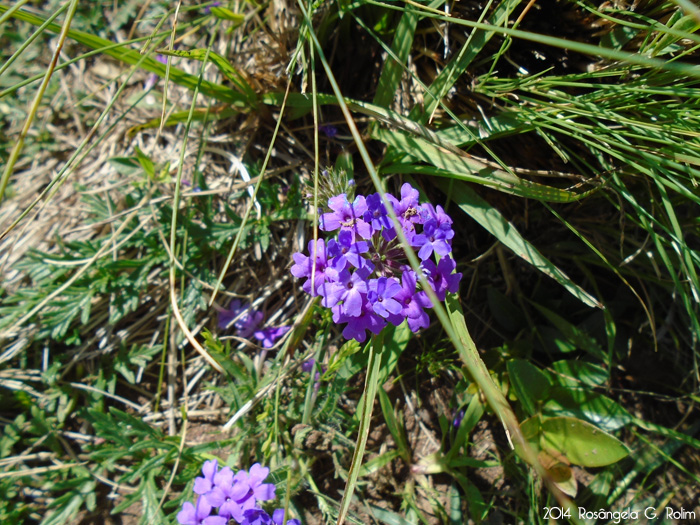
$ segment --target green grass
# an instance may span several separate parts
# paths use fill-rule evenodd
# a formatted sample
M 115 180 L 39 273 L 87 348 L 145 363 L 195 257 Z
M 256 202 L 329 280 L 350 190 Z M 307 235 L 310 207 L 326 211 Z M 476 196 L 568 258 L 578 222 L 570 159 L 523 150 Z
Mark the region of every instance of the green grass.
M 698 242 L 700 80 L 697 9 L 685 1 L 644 4 L 634 11 L 577 1 L 528 5 L 512 0 L 473 5 L 433 3 L 338 2 L 227 5 L 209 13 L 201 6 L 153 2 L 141 13 L 138 3 L 37 3 L 0 4 L 0 85 L 2 177 L 0 181 L 0 401 L 0 521 L 10 523 L 81 523 L 115 514 L 136 523 L 173 523 L 204 461 L 212 458 L 237 469 L 259 462 L 270 467 L 280 506 L 305 523 L 455 524 L 501 517 L 507 522 L 545 523 L 543 506 L 612 510 L 698 506 L 695 468 L 700 447 L 694 415 L 697 398 L 699 313 Z M 303 294 L 289 272 L 293 253 L 320 236 L 315 211 L 351 177 L 358 193 L 393 192 L 406 180 L 420 189 L 422 200 L 443 205 L 455 220 L 454 250 L 463 279 L 460 292 L 435 308 L 432 327 L 417 335 L 400 326 L 363 345 L 344 341 L 326 310 Z M 278 349 L 267 352 L 218 328 L 217 316 L 234 297 L 251 302 L 277 324 L 294 326 Z M 319 380 L 300 368 L 310 357 L 316 361 Z M 330 121 L 340 130 L 334 139 L 318 131 Z M 63 27 L 63 53 L 48 67 Z M 160 78 L 151 92 L 142 87 L 151 72 Z

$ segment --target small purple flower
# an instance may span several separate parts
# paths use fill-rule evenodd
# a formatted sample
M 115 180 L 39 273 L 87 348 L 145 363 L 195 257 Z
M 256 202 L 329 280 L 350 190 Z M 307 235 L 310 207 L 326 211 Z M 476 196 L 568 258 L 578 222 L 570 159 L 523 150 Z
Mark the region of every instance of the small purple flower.
M 219 313 L 218 324 L 219 329 L 225 330 L 230 326 L 243 310 L 241 306 L 241 301 L 235 298 L 229 305 L 228 310 Z
M 339 271 L 345 269 L 348 263 L 357 268 L 367 265 L 370 272 L 374 269 L 374 265 L 361 255 L 369 251 L 369 244 L 365 241 L 354 242 L 354 236 L 349 230 L 341 230 L 338 235 L 338 240 L 332 239 L 328 242 L 327 249 L 327 253 L 328 257 L 333 257 L 331 264 L 334 270 Z
M 211 8 L 220 6 L 222 2 L 220 1 L 216 1 L 204 8 L 204 13 L 206 14 L 210 14 L 211 12 Z
M 396 214 L 402 224 L 404 230 L 409 231 L 414 228 L 413 223 L 420 223 L 421 219 L 418 202 L 419 196 L 418 191 L 406 182 L 401 189 L 401 199 L 399 202 L 395 197 L 388 195 L 389 200 L 390 200 Z
M 284 525 L 284 513 L 285 515 L 284 509 L 276 509 L 273 513 L 272 520 L 275 525 Z M 286 521 L 286 525 L 301 525 L 300 521 L 296 519 L 290 519 Z
M 144 91 L 148 91 L 155 85 L 159 78 L 159 77 L 156 73 L 152 73 L 145 82 L 144 87 Z M 167 64 L 167 56 L 160 54 L 156 54 L 156 60 L 163 64 Z
M 371 236 L 371 230 L 370 225 L 363 220 L 363 215 L 367 210 L 367 206 L 365 198 L 359 195 L 354 199 L 353 204 L 348 201 L 346 194 L 342 194 L 328 199 L 328 206 L 334 211 L 331 213 L 325 213 L 321 216 L 319 228 L 323 231 L 334 231 L 340 228 L 358 234 L 363 238 L 368 240 Z
M 240 521 L 241 525 L 272 525 L 272 518 L 263 510 L 258 508 L 254 508 L 245 511 L 243 521 Z
M 194 491 L 196 494 L 203 495 L 211 491 L 214 486 L 214 479 L 218 469 L 218 463 L 216 459 L 205 461 L 202 467 L 202 472 L 203 476 L 195 478 Z
M 315 359 L 312 358 L 305 361 L 301 364 L 301 370 L 304 372 L 308 373 L 312 371 L 314 367 L 315 363 Z
M 402 308 L 399 315 L 389 316 L 388 321 L 397 326 L 406 319 L 410 328 L 414 333 L 421 329 L 429 327 L 429 316 L 425 313 L 424 308 L 432 308 L 432 303 L 424 291 L 416 292 L 416 277 L 413 271 L 408 270 L 403 273 L 401 290 L 393 298 L 399 302 Z
M 278 327 L 269 327 L 262 330 L 258 330 L 254 332 L 254 336 L 257 340 L 261 341 L 263 348 L 272 348 L 277 340 L 287 333 L 291 328 L 290 326 L 282 326 Z
M 450 257 L 443 257 L 437 265 L 430 259 L 423 262 L 421 266 L 425 273 L 428 280 L 432 286 L 439 300 L 444 302 L 447 291 L 454 293 L 458 291 L 459 287 L 459 283 L 462 277 L 462 273 L 452 273 L 456 267 L 455 261 Z
M 279 509 L 275 510 L 271 518 L 268 513 L 261 509 L 257 509 L 252 509 L 245 512 L 244 520 L 241 523 L 241 525 L 283 525 L 284 517 L 284 509 Z M 287 520 L 286 525 L 301 525 L 300 521 L 296 519 Z
M 253 499 L 245 506 L 240 504 L 239 501 L 246 502 L 249 489 L 246 483 L 237 483 L 232 470 L 228 467 L 225 467 L 214 476 L 214 485 L 213 489 L 203 496 L 212 507 L 218 507 L 220 516 L 236 519 L 238 521 L 242 520 L 244 509 L 251 508 L 254 504 Z
M 455 428 L 459 428 L 463 419 L 465 415 L 465 410 L 459 410 L 455 415 L 452 423 Z
M 255 331 L 264 318 L 264 314 L 259 311 L 249 312 L 247 309 L 235 323 L 235 326 L 238 331 L 239 338 L 249 338 Z
M 308 244 L 309 256 L 304 255 L 298 252 L 293 254 L 295 263 L 291 269 L 292 275 L 297 278 L 308 278 L 304 283 L 302 287 L 303 290 L 313 296 L 317 295 L 316 291 L 320 285 L 329 279 L 327 272 L 329 265 L 329 258 L 326 245 L 323 239 L 317 239 L 316 245 L 312 239 Z M 312 286 L 312 276 L 314 281 L 314 286 Z
M 452 251 L 446 239 L 446 232 L 438 228 L 437 220 L 431 219 L 424 224 L 423 233 L 413 236 L 411 243 L 413 247 L 420 247 L 418 254 L 419 258 L 424 261 L 432 255 L 433 251 L 442 257 L 447 255 Z
M 421 212 L 423 216 L 423 221 L 424 223 L 433 218 L 437 223 L 439 228 L 444 230 L 451 229 L 451 225 L 453 224 L 453 220 L 445 212 L 443 208 L 439 205 L 436 207 L 429 203 L 425 203 L 421 205 Z M 448 237 L 452 239 L 452 236 Z
M 353 339 L 363 343 L 366 339 L 366 330 L 370 330 L 375 335 L 379 334 L 386 325 L 386 321 L 375 313 L 369 303 L 365 303 L 358 316 L 351 317 L 338 312 L 338 310 L 334 310 L 334 321 L 338 323 L 347 323 L 343 330 L 343 336 L 347 339 Z
M 389 230 L 393 231 L 393 225 L 390 217 L 388 216 L 386 208 L 383 203 L 381 197 L 378 193 L 370 195 L 365 199 L 369 210 L 365 214 L 364 221 L 370 223 L 374 232 L 385 230 Z
M 338 132 L 337 128 L 331 125 L 320 125 L 318 130 L 325 134 L 328 138 L 332 139 L 336 136 Z
M 323 296 L 322 303 L 326 308 L 331 308 L 337 305 L 342 301 L 341 310 L 344 315 L 354 317 L 360 315 L 363 302 L 368 290 L 367 278 L 370 273 L 362 268 L 351 274 L 348 270 L 343 270 L 339 272 L 337 282 L 326 283 L 320 288 L 324 289 L 319 294 Z
M 230 304 L 228 310 L 220 313 L 218 323 L 219 329 L 227 329 L 233 323 L 239 337 L 246 338 L 250 337 L 255 331 L 264 318 L 264 314 L 259 311 L 251 311 L 250 305 L 245 304 L 235 298 Z
M 241 470 L 233 477 L 236 482 L 244 483 L 248 487 L 247 498 L 254 497 L 254 501 L 266 501 L 274 499 L 275 495 L 275 485 L 263 483 L 269 472 L 269 468 L 262 467 L 258 462 L 251 466 L 248 472 Z
M 394 316 L 403 310 L 401 305 L 394 297 L 403 289 L 395 278 L 379 277 L 381 278 L 371 280 L 369 284 L 368 299 L 372 306 L 373 311 L 382 317 L 386 318 L 393 314 Z
M 227 525 L 229 519 L 219 516 L 211 516 L 212 506 L 207 503 L 203 497 L 199 497 L 195 506 L 190 502 L 184 502 L 182 509 L 177 516 L 177 521 L 182 525 Z

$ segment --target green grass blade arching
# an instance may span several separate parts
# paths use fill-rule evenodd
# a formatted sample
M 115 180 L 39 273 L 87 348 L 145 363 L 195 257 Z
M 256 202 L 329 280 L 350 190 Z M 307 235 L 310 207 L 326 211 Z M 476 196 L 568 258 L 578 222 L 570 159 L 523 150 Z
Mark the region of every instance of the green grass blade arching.
M 79 30 L 69 30 L 66 36 L 93 49 L 102 49 L 104 54 L 131 65 L 139 63 L 143 69 L 164 77 L 166 72 L 166 65 L 150 57 L 144 58 L 138 50 L 130 49 L 123 45 L 115 47 L 113 42 Z M 205 80 L 201 80 L 199 91 L 203 94 L 243 109 L 248 107 L 247 100 L 245 96 L 228 87 Z M 177 84 L 192 90 L 196 88 L 199 82 L 198 77 L 187 73 L 177 68 L 170 67 L 170 80 Z M 45 18 L 20 10 L 12 14 L 14 18 L 39 26 L 45 22 Z M 60 32 L 60 27 L 56 24 L 48 24 L 48 30 L 56 33 Z M 8 7 L 0 5 L 0 13 L 6 12 Z
M 24 143 L 31 127 L 44 94 L 52 76 L 60 54 L 66 39 L 70 31 L 70 26 L 78 5 L 78 0 L 72 0 L 60 31 L 59 40 L 41 84 L 38 89 L 30 108 L 24 124 L 20 132 L 20 136 L 14 145 L 7 160 L 4 171 L 0 179 L 0 204 L 3 200 L 5 191 L 8 184 L 16 163 L 23 149 Z
M 478 195 L 466 184 L 457 184 L 449 185 L 445 180 L 437 180 L 437 186 L 444 192 L 450 195 L 453 201 L 471 217 L 518 256 L 546 275 L 554 279 L 575 297 L 588 306 L 602 307 L 601 303 L 569 278 L 564 272 L 541 254 L 537 248 L 524 239 L 514 226 L 510 223 L 494 208 Z
M 442 98 L 447 94 L 481 50 L 496 33 L 496 31 L 476 27 L 470 34 L 461 50 L 444 68 L 432 83 L 429 90 L 431 95 L 426 101 L 420 120 L 424 123 L 428 121 Z M 508 22 L 510 14 L 520 4 L 520 0 L 504 0 L 488 15 L 494 27 L 505 26 Z M 479 20 L 480 23 L 486 15 L 488 6 L 482 10 Z

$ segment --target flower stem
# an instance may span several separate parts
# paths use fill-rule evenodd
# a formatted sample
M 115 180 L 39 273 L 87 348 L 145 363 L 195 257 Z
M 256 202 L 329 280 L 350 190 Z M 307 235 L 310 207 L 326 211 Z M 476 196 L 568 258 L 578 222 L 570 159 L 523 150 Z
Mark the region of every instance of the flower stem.
M 369 347 L 369 354 L 364 392 L 360 402 L 360 413 L 358 434 L 356 447 L 353 456 L 348 478 L 343 496 L 337 521 L 337 525 L 342 525 L 345 521 L 362 464 L 362 460 L 370 428 L 373 406 L 377 392 L 383 343 L 383 330 L 380 334 L 372 337 L 372 343 Z

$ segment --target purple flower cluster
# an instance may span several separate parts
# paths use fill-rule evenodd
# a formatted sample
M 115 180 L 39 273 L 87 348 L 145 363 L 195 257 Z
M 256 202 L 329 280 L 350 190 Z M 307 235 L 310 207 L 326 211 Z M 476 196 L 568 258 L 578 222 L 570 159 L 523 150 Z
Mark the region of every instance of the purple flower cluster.
M 218 323 L 218 327 L 223 330 L 229 328 L 232 324 L 236 330 L 237 335 L 242 338 L 249 338 L 252 336 L 259 340 L 264 348 L 270 348 L 274 346 L 275 342 L 289 331 L 291 327 L 287 326 L 260 328 L 259 327 L 265 315 L 261 312 L 256 310 L 252 310 L 250 306 L 235 298 L 230 304 L 228 310 L 220 313 Z
M 397 237 L 396 229 L 378 193 L 365 197 L 359 194 L 351 203 L 344 193 L 330 198 L 327 203 L 331 211 L 320 217 L 320 229 L 329 232 L 339 230 L 337 236 L 327 242 L 321 239 L 308 243 L 309 255 L 295 253 L 291 272 L 297 279 L 306 278 L 301 289 L 313 296 L 322 296 L 321 304 L 332 310 L 334 323 L 347 323 L 343 331 L 344 338 L 364 342 L 367 330 L 377 335 L 389 322 L 397 326 L 406 320 L 413 333 L 429 325 L 429 318 L 424 309 L 433 307 L 426 293 L 420 288 L 416 273 L 408 266 L 404 251 Z M 407 183 L 402 186 L 400 199 L 388 194 L 387 198 L 396 212 L 398 223 L 411 246 L 417 250 L 423 273 L 439 300 L 444 300 L 447 292 L 457 292 L 462 273 L 453 273 L 457 265 L 451 256 L 451 244 L 454 233 L 451 219 L 440 206 L 434 207 L 430 203 L 418 204 L 419 192 Z
M 194 492 L 199 495 L 195 505 L 186 501 L 177 516 L 178 523 L 182 525 L 227 525 L 232 519 L 240 525 L 284 525 L 284 509 L 276 509 L 271 516 L 258 505 L 262 501 L 269 501 L 275 498 L 275 484 L 263 483 L 270 470 L 256 463 L 247 471 L 242 470 L 234 474 L 231 468 L 225 467 L 219 470 L 217 460 L 205 461 L 202 470 L 202 476 L 195 478 Z M 290 518 L 285 525 L 300 525 L 300 520 Z M 215 508 L 219 508 L 217 514 L 212 513 Z

